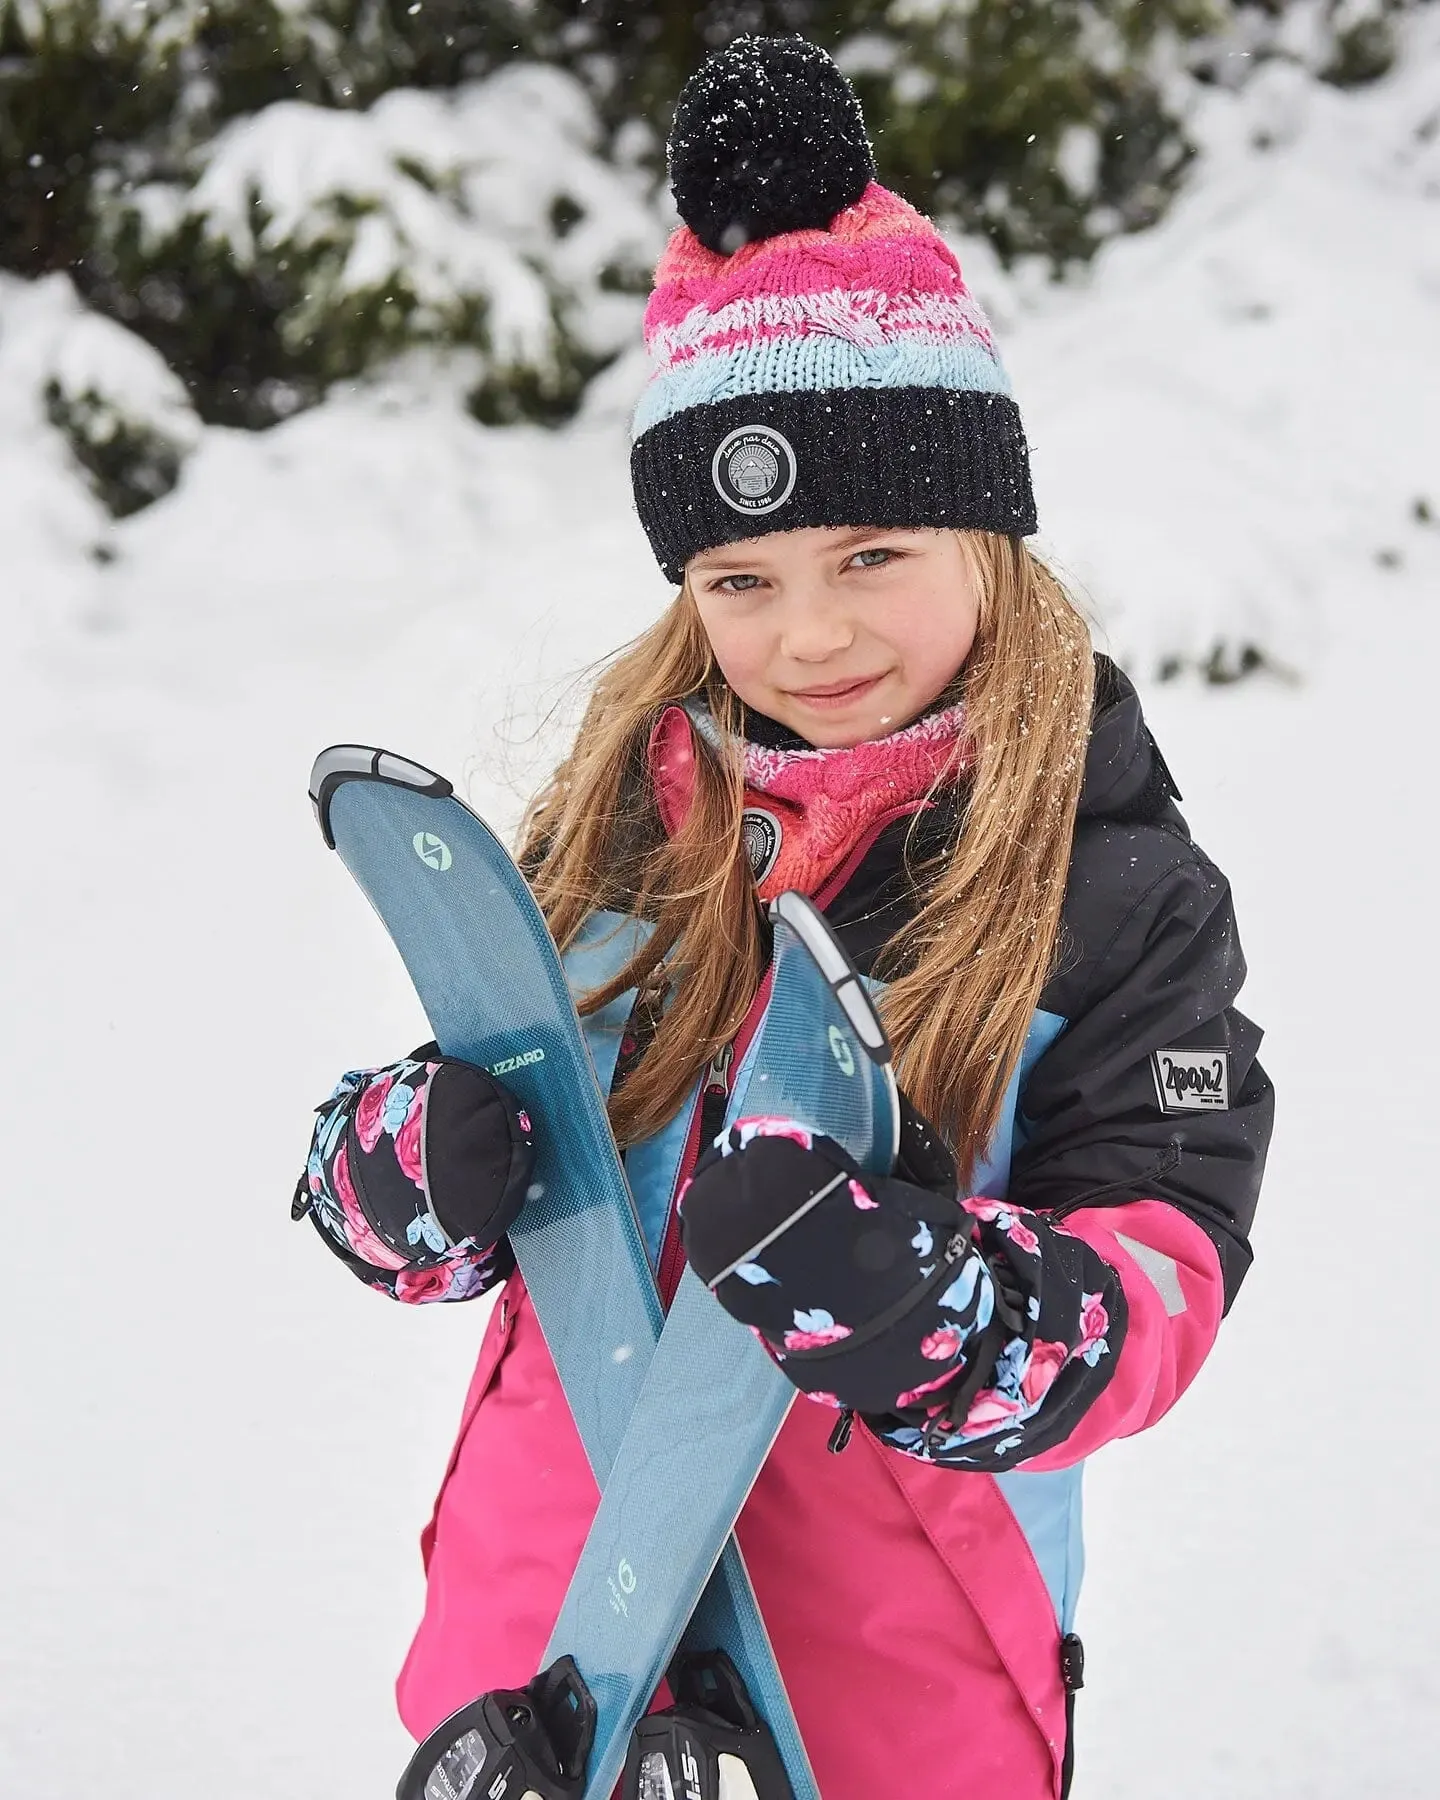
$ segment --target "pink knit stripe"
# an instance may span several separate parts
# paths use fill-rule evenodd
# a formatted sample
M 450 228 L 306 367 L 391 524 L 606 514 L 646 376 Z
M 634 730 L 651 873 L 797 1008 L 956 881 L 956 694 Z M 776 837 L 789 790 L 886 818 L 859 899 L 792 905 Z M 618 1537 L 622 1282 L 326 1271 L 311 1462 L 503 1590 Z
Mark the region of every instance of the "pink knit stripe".
M 815 295 L 758 297 L 754 301 L 734 302 L 715 315 L 696 307 L 680 326 L 653 333 L 648 346 L 658 371 L 701 355 L 726 351 L 738 346 L 812 335 L 836 338 L 870 350 L 920 338 L 932 342 L 976 341 L 992 356 L 997 355 L 987 318 L 969 295 L 904 294 L 894 299 L 883 292 L 833 290 Z
M 658 330 L 677 327 L 696 307 L 714 315 L 734 304 L 777 298 L 798 298 L 848 288 L 895 294 L 966 296 L 969 291 L 952 257 L 938 238 L 888 237 L 859 245 L 839 244 L 821 234 L 796 234 L 771 241 L 768 255 L 728 270 L 719 280 L 660 278 L 645 309 L 646 338 Z M 811 243 L 796 243 L 801 236 L 810 236 Z
M 859 242 L 870 237 L 910 231 L 921 236 L 938 236 L 933 223 L 897 193 L 872 180 L 859 200 L 836 216 L 829 228 L 831 236 L 842 242 Z
M 821 261 L 837 256 L 859 258 L 863 268 L 866 251 L 885 243 L 909 245 L 959 275 L 959 262 L 931 223 L 898 196 L 873 183 L 858 202 L 835 217 L 829 230 L 809 228 L 749 242 L 728 257 L 708 249 L 684 225 L 673 233 L 654 273 L 657 290 L 673 282 L 702 289 L 721 289 L 736 281 L 748 289 L 766 285 L 769 277 L 757 277 L 756 264 L 768 270 L 778 263 Z M 834 264 L 837 274 L 854 263 Z
M 732 272 L 723 282 L 668 281 L 655 287 L 645 310 L 646 337 L 661 329 L 676 327 L 696 308 L 715 315 L 731 305 L 774 298 L 799 298 L 846 288 L 899 294 L 966 295 L 969 291 L 959 273 L 935 255 L 931 247 L 914 240 L 892 239 L 863 247 L 825 245 L 803 257 L 793 253 L 763 265 L 753 263 L 745 270 Z

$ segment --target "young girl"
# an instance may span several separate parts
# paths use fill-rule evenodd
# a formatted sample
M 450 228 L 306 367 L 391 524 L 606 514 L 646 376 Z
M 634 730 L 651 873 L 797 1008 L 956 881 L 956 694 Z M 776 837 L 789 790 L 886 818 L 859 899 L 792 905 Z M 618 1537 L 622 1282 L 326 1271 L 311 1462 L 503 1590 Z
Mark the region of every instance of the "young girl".
M 609 1104 L 663 1291 L 672 1295 L 686 1256 L 712 1280 L 829 1182 L 833 1193 L 716 1292 L 803 1391 L 739 1521 L 740 1538 L 824 1799 L 1042 1800 L 1068 1787 L 1072 1693 L 1079 1686 L 1080 1466 L 1095 1449 L 1158 1421 L 1195 1377 L 1242 1278 L 1273 1105 L 1254 1026 L 1233 1007 L 1245 973 L 1225 878 L 1189 838 L 1172 781 L 1125 677 L 1091 650 L 1082 617 L 1023 539 L 1035 529 L 1025 438 L 987 324 L 935 229 L 880 184 L 855 97 L 829 58 L 799 39 L 745 40 L 711 59 L 681 95 L 670 152 L 681 225 L 663 256 L 645 327 L 656 370 L 638 411 L 632 473 L 640 518 L 677 598 L 599 680 L 573 749 L 529 810 L 522 862 L 562 950 L 602 908 L 651 921 L 647 946 L 602 988 L 577 995 L 583 1013 L 627 994 L 631 1017 Z M 523 1120 L 499 1083 L 430 1049 L 387 1069 L 347 1075 L 319 1126 L 308 1182 L 321 1235 L 368 1279 L 409 1300 L 469 1298 L 503 1279 L 424 1548 L 428 1606 L 399 1682 L 400 1711 L 417 1736 L 480 1692 L 534 1676 L 597 1502 L 596 1488 L 503 1233 L 523 1195 Z M 731 1065 L 754 1033 L 768 954 L 762 902 L 791 887 L 814 897 L 882 998 L 908 1104 L 902 1161 L 892 1178 L 832 1183 L 844 1153 L 803 1131 L 735 1131 L 716 1149 Z M 443 1247 L 413 1241 L 417 1186 L 445 1234 Z M 935 1241 L 953 1257 L 937 1292 Z

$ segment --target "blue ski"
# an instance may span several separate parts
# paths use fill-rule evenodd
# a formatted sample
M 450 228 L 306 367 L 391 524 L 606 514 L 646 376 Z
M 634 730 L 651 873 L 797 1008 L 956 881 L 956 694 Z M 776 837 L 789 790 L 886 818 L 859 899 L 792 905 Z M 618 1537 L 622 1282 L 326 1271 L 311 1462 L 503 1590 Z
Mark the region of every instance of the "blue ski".
M 596 1704 L 596 1720 L 586 1773 L 585 1800 L 606 1800 L 623 1768 L 631 1735 L 669 1665 L 684 1627 L 727 1539 L 794 1398 L 794 1389 L 742 1326 L 733 1321 L 688 1268 L 681 1280 L 544 1659 L 572 1655 Z M 811 903 L 788 893 L 772 907 L 775 941 L 772 990 L 761 1026 L 742 1063 L 727 1110 L 726 1128 L 739 1118 L 767 1114 L 795 1119 L 841 1143 L 865 1170 L 888 1173 L 894 1164 L 899 1120 L 888 1046 L 863 986 Z M 740 1661 L 706 1621 L 686 1634 L 686 1644 L 723 1649 Z
M 509 1236 L 595 1477 L 602 1492 L 663 1325 L 663 1311 L 589 1050 L 575 1011 L 566 974 L 533 896 L 497 837 L 458 799 L 445 778 L 401 756 L 363 746 L 335 746 L 316 759 L 310 790 L 322 831 L 367 896 L 402 956 L 442 1050 L 496 1071 L 538 1121 L 563 1121 L 563 1129 L 537 1132 L 533 1191 Z M 798 1800 L 818 1800 L 816 1789 L 737 1545 L 730 1543 L 696 1613 L 687 1642 L 726 1649 L 780 1746 Z M 592 1037 L 615 1058 L 627 1000 L 623 996 Z
M 619 1456 L 628 1482 L 653 1478 L 654 1456 L 676 1432 L 677 1409 L 713 1388 L 716 1366 L 732 1370 L 751 1436 L 739 1456 L 726 1427 L 725 1454 L 706 1459 L 725 1472 L 705 1516 L 688 1506 L 660 1538 L 625 1539 L 624 1570 L 604 1568 L 604 1618 L 583 1596 L 597 1566 L 588 1549 L 562 1617 L 568 1648 L 599 1699 L 599 1735 L 585 1791 L 607 1796 L 635 1714 L 647 1703 L 696 1595 L 684 1647 L 726 1650 L 775 1737 L 797 1800 L 818 1800 L 807 1761 L 730 1526 L 783 1416 L 790 1389 L 750 1340 L 691 1279 L 672 1308 L 674 1350 L 652 1362 L 662 1323 L 659 1299 L 591 1059 L 595 1047 L 608 1079 L 628 996 L 591 1024 L 590 1050 L 575 1014 L 566 974 L 530 892 L 498 840 L 434 772 L 382 750 L 340 745 L 317 759 L 310 788 L 323 831 L 370 899 L 400 951 L 443 1050 L 494 1069 L 540 1120 L 564 1120 L 564 1131 L 538 1133 L 535 1187 L 510 1236 L 596 1478 L 606 1493 Z M 860 987 L 808 904 L 788 897 L 801 911 L 778 921 L 775 993 L 763 1028 L 739 1073 L 729 1114 L 786 1111 L 841 1139 L 866 1165 L 887 1166 L 895 1129 L 893 1092 Z M 626 1527 L 619 1491 L 591 1533 L 597 1548 Z M 795 937 L 796 924 L 815 938 L 823 968 Z M 689 1333 L 714 1340 L 698 1361 Z M 614 931 L 644 930 L 632 922 L 610 921 Z

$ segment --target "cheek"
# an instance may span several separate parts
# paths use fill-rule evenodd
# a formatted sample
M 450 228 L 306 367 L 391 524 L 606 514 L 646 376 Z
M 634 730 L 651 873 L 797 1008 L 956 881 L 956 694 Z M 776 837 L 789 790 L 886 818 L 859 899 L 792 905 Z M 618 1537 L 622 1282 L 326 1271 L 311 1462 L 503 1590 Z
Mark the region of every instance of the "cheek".
M 918 691 L 923 689 L 926 702 L 942 691 L 965 662 L 973 645 L 978 623 L 978 607 L 968 595 L 957 596 L 952 587 L 909 595 L 887 623 L 892 642 L 901 650 L 909 685 Z
M 697 608 L 714 657 L 728 685 L 744 699 L 746 689 L 760 683 L 769 653 L 768 637 L 758 616 L 747 616 L 735 609 L 705 606 L 702 602 Z

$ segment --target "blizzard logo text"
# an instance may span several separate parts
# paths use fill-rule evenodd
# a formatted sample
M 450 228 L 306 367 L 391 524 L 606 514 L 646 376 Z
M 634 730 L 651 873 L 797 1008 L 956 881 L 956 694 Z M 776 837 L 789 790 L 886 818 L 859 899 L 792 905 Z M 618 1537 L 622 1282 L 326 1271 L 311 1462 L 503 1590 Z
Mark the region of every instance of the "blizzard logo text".
M 1228 1110 L 1230 1105 L 1229 1052 L 1224 1051 L 1168 1049 L 1155 1052 L 1151 1059 L 1160 1107 L 1166 1113 L 1219 1110 Z
M 539 1047 L 500 1061 L 491 1066 L 490 1073 L 498 1077 L 514 1071 L 543 1061 L 545 1057 L 544 1049 Z

